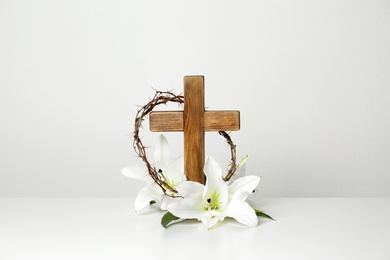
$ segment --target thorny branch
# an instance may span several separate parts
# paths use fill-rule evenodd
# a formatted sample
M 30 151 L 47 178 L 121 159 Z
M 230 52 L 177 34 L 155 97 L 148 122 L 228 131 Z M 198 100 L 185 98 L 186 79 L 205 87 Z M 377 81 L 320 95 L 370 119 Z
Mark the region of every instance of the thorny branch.
M 223 136 L 226 140 L 230 147 L 231 155 L 231 159 L 230 168 L 227 173 L 223 178 L 224 181 L 229 181 L 234 174 L 236 170 L 237 167 L 236 162 L 236 146 L 231 139 L 229 135 L 224 131 L 219 131 L 219 134 Z
M 151 113 L 156 106 L 170 102 L 178 103 L 180 105 L 184 104 L 184 95 L 176 95 L 169 91 L 164 92 L 160 91 L 156 91 L 154 96 L 147 104 L 143 106 L 138 110 L 135 118 L 134 129 L 133 138 L 134 136 L 133 147 L 139 158 L 143 160 L 148 170 L 149 174 L 157 185 L 161 186 L 160 187 L 167 196 L 174 197 L 179 197 L 178 192 L 165 181 L 163 177 L 154 166 L 152 166 L 148 160 L 146 152 L 146 148 L 142 142 L 139 133 L 141 127 L 142 129 L 142 123 L 147 116 Z M 224 177 L 224 181 L 228 181 L 234 174 L 236 170 L 236 147 L 232 141 L 229 135 L 224 131 L 220 131 L 219 134 L 222 135 L 230 146 L 231 152 L 231 159 L 230 168 L 227 173 Z

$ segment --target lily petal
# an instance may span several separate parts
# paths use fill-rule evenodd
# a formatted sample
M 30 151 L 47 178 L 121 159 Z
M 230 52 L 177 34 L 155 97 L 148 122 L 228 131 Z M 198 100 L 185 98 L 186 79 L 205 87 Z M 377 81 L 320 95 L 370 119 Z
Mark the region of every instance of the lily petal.
M 168 142 L 164 135 L 160 135 L 158 140 L 154 154 L 154 161 L 156 168 L 166 168 L 173 160 L 171 156 Z
M 167 206 L 167 210 L 177 217 L 187 219 L 201 219 L 205 217 L 208 217 L 208 213 L 205 210 L 203 206 L 202 199 L 202 194 L 199 193 L 193 197 L 188 198 L 180 199 L 173 203 Z
M 136 165 L 134 166 L 129 166 L 122 169 L 121 173 L 127 177 L 144 181 L 149 184 L 153 184 L 153 180 L 150 176 L 148 172 L 146 167 L 143 165 Z
M 255 227 L 258 223 L 258 219 L 255 212 L 250 206 L 248 203 L 237 200 L 238 199 L 231 198 L 228 205 L 225 210 L 224 212 L 226 216 L 234 218 L 237 221 L 245 225 Z
M 170 204 L 174 203 L 175 201 L 181 199 L 179 198 L 175 198 L 165 195 L 162 198 L 162 199 L 160 207 L 161 210 L 167 210 L 167 206 Z
M 220 211 L 225 208 L 228 201 L 228 188 L 226 184 L 222 178 L 222 170 L 219 164 L 212 157 L 208 157 L 205 164 L 204 169 L 205 174 L 207 179 L 203 196 L 203 202 L 206 207 L 211 203 L 206 200 L 213 198 L 218 198 L 218 208 Z
M 162 193 L 163 192 L 157 189 L 154 189 L 148 186 L 146 186 L 140 190 L 136 198 L 134 206 L 135 211 L 138 212 L 143 209 L 147 206 L 149 205 L 150 201 L 154 200 L 159 206 L 161 203 Z
M 219 222 L 221 220 L 217 217 L 213 216 L 214 217 L 205 217 L 200 219 L 205 226 L 209 229 Z
M 186 177 L 184 173 L 184 158 L 185 157 L 181 156 L 179 157 L 168 164 L 166 168 L 164 168 L 163 173 L 169 180 L 170 181 L 174 183 L 174 184 L 179 183 L 186 180 Z
M 200 193 L 201 194 L 203 193 L 205 186 L 197 182 L 189 181 L 183 181 L 183 182 L 177 184 L 175 187 L 178 192 L 180 196 L 182 196 L 186 198 L 191 197 Z
M 234 198 L 240 201 L 245 201 L 251 193 L 255 190 L 258 185 L 260 180 L 260 176 L 246 176 L 236 180 L 231 184 L 228 186 L 229 192 Z

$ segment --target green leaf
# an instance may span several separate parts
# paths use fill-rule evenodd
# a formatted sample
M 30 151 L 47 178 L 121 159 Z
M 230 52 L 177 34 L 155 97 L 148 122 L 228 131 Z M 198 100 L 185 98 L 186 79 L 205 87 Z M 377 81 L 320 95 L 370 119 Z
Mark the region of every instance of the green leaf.
M 167 228 L 168 225 L 173 221 L 180 219 L 180 218 L 173 215 L 172 213 L 168 212 L 162 217 L 161 221 L 161 225 L 165 228 Z
M 148 203 L 151 205 L 156 204 L 156 201 L 154 200 L 152 200 Z
M 259 209 L 252 207 L 254 209 L 257 216 L 267 218 L 272 220 L 276 220 L 274 219 L 270 216 L 267 214 L 263 212 Z

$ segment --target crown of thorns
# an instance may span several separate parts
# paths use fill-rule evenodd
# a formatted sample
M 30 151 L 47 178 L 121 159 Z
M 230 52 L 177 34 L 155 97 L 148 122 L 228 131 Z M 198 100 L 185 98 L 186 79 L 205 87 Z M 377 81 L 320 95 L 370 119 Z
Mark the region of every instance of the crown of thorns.
M 176 103 L 181 107 L 184 103 L 184 96 L 180 94 L 177 95 L 169 91 L 164 92 L 160 91 L 156 91 L 154 97 L 145 105 L 140 108 L 137 112 L 135 119 L 133 137 L 134 135 L 133 147 L 135 151 L 139 158 L 141 158 L 146 165 L 149 174 L 156 184 L 160 186 L 164 193 L 165 194 L 172 197 L 179 197 L 178 192 L 166 182 L 161 173 L 152 165 L 150 163 L 147 157 L 146 150 L 146 146 L 143 144 L 139 135 L 139 132 L 142 127 L 142 123 L 147 116 L 153 111 L 156 106 L 169 103 L 169 102 Z M 229 134 L 224 131 L 219 131 L 219 134 L 225 138 L 230 148 L 231 157 L 230 162 L 230 166 L 227 172 L 223 177 L 224 181 L 229 181 L 234 174 L 237 168 L 236 161 L 236 146 L 231 139 Z

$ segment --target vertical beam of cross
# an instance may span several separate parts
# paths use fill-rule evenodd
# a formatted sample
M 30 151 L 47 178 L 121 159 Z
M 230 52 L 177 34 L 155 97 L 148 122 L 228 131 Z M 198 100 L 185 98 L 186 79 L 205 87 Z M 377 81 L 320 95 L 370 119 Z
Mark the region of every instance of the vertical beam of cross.
M 204 183 L 203 168 L 205 160 L 205 148 L 204 119 L 204 77 L 184 77 L 184 112 L 183 116 L 184 138 L 184 164 L 186 174 L 188 179 L 202 183 Z

